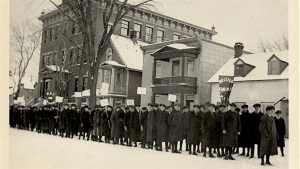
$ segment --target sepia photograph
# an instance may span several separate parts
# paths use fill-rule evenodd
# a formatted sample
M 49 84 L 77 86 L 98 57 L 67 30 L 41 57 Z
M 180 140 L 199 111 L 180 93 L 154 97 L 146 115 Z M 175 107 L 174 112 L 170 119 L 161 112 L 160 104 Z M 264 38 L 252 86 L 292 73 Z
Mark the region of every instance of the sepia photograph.
M 3 168 L 16 169 L 165 169 L 173 168 L 192 169 L 200 168 L 211 169 L 255 169 L 259 168 L 292 169 L 298 168 L 299 139 L 298 70 L 299 59 L 298 48 L 298 1 L 279 0 L 89 0 L 11 0 L 0 2 L 1 19 L 0 40 L 5 60 L 1 61 L 1 78 L 4 82 L 1 87 L 1 141 L 1 164 Z

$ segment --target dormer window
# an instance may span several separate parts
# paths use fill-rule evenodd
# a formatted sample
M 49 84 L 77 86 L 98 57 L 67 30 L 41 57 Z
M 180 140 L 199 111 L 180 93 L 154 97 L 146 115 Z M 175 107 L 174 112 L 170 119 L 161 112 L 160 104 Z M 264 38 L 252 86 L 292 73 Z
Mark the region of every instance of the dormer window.
M 244 77 L 250 72 L 251 72 L 252 69 L 256 67 L 255 66 L 245 63 L 243 60 L 239 59 L 233 64 L 235 65 L 234 76 L 237 77 Z
M 269 58 L 267 62 L 268 62 L 268 75 L 280 75 L 283 71 L 288 65 L 288 63 L 279 59 L 277 56 L 273 55 L 272 54 L 271 58 Z

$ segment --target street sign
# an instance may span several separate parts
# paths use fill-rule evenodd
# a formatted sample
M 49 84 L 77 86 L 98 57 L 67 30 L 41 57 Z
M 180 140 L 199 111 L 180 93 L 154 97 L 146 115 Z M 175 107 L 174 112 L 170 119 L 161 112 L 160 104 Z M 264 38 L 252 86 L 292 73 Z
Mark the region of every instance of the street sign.
M 132 105 L 134 106 L 134 100 L 132 99 L 127 99 L 127 106 Z

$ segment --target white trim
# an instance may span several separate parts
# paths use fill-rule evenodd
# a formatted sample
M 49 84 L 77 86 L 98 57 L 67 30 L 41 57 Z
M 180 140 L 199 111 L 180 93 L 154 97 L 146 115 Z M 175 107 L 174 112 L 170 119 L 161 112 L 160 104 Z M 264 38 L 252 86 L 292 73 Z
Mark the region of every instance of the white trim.
M 154 26 L 147 24 L 146 23 L 146 27 L 150 27 L 154 29 Z
M 165 29 L 157 27 L 157 30 L 165 31 Z
M 130 23 L 131 20 L 126 18 L 122 18 L 121 20 L 128 21 Z M 121 24 L 122 24 L 122 23 L 121 22 Z
M 50 82 L 52 80 L 50 79 L 45 79 L 45 82 Z
M 144 24 L 141 22 L 134 21 L 134 24 L 138 24 L 142 26 Z

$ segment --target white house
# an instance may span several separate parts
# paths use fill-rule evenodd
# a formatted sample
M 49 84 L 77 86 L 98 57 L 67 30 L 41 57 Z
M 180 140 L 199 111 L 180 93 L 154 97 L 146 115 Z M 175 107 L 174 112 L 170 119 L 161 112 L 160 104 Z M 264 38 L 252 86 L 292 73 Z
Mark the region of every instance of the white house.
M 234 82 L 229 101 L 236 103 L 238 107 L 244 104 L 249 105 L 249 111 L 254 111 L 253 104 L 260 103 L 261 105 L 262 112 L 266 112 L 265 111 L 266 106 L 271 105 L 275 105 L 275 110 L 282 110 L 282 116 L 286 123 L 287 129 L 288 131 L 288 118 L 289 114 L 288 95 L 288 85 L 289 81 L 288 66 L 289 68 L 288 59 L 288 51 L 280 51 L 276 52 L 253 54 L 241 55 L 232 57 L 221 69 L 208 80 L 208 82 L 211 86 L 211 102 L 213 103 L 220 104 L 219 79 L 219 75 L 223 75 L 234 76 Z

